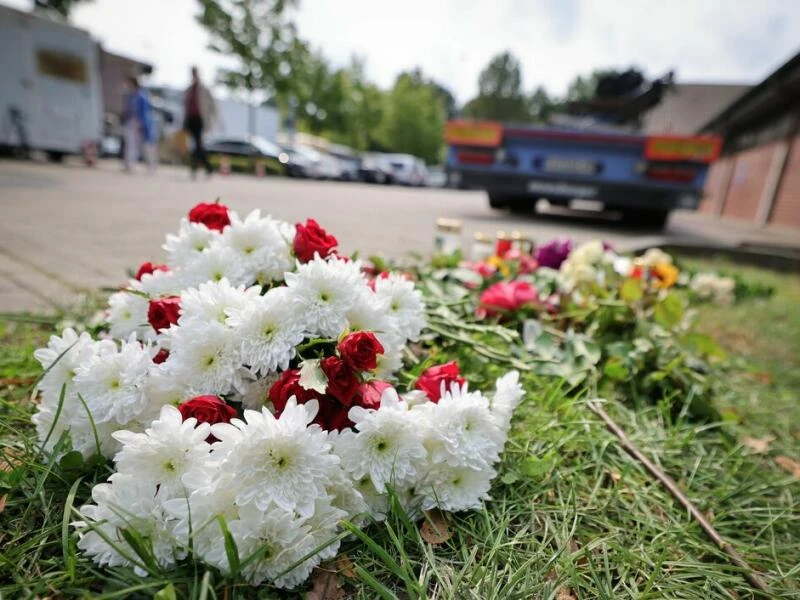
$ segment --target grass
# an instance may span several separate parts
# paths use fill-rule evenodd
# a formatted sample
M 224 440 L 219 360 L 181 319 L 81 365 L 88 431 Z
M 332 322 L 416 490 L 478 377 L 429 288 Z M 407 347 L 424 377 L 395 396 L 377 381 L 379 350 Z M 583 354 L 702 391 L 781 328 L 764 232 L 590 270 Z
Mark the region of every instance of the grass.
M 344 597 L 361 598 L 548 599 L 591 598 L 759 598 L 721 550 L 711 543 L 682 507 L 623 451 L 581 399 L 568 396 L 557 380 L 531 378 L 526 381 L 528 396 L 520 410 L 489 502 L 482 511 L 450 517 L 451 538 L 434 547 L 423 540 L 418 525 L 396 510 L 385 523 L 365 528 L 365 540 L 345 541 L 336 568 Z M 743 268 L 744 275 L 777 286 L 774 298 L 750 298 L 731 308 L 700 307 L 698 328 L 715 335 L 731 356 L 717 387 L 715 402 L 727 418 L 723 424 L 698 424 L 675 412 L 668 401 L 635 410 L 611 401 L 606 408 L 640 448 L 668 473 L 755 569 L 764 574 L 776 597 L 800 597 L 800 482 L 774 462 L 779 454 L 799 460 L 800 410 L 796 392 L 800 377 L 800 278 Z M 92 482 L 107 476 L 103 469 L 78 475 L 38 460 L 30 420 L 29 384 L 39 368 L 30 355 L 53 330 L 47 323 L 0 323 L 0 459 L 7 467 L 0 480 L 0 496 L 7 496 L 0 520 L 0 595 L 4 598 L 66 597 L 151 598 L 161 590 L 160 598 L 296 598 L 305 593 L 232 586 L 216 573 L 186 567 L 145 580 L 126 569 L 99 569 L 76 553 L 64 506 L 79 505 L 89 497 Z M 762 454 L 739 442 L 747 437 L 770 441 Z

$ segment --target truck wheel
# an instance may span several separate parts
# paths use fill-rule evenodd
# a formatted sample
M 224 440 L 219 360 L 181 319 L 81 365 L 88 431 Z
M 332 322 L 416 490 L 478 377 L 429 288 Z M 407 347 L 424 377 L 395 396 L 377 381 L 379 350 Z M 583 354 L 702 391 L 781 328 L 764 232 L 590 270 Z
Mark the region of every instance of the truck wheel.
M 670 211 L 658 210 L 651 210 L 641 209 L 639 210 L 626 210 L 623 217 L 624 221 L 629 224 L 643 226 L 652 228 L 661 229 L 665 226 L 669 217 Z
M 498 210 L 507 209 L 510 204 L 509 197 L 499 194 L 490 192 L 488 194 L 489 204 L 492 209 Z

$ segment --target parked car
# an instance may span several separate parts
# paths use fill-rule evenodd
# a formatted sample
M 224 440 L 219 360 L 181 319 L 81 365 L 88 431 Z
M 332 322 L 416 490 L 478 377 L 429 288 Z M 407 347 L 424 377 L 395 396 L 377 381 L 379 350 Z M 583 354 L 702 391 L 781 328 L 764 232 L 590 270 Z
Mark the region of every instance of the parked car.
M 300 144 L 284 145 L 285 150 L 292 159 L 305 166 L 306 174 L 310 178 L 323 180 L 330 179 L 338 179 L 341 175 L 341 170 L 336 159 L 326 154 L 308 146 Z
M 420 159 L 411 155 L 403 154 L 390 154 L 384 156 L 390 168 L 395 182 L 402 185 L 413 186 L 422 186 L 426 185 L 427 170 L 423 161 Z
M 358 170 L 358 180 L 368 183 L 385 184 L 389 184 L 394 182 L 394 178 L 391 172 L 391 168 L 386 161 L 382 159 L 381 155 L 375 154 L 365 154 Z
M 446 174 L 443 167 L 439 166 L 435 166 L 427 169 L 428 173 L 427 182 L 427 186 L 432 187 L 445 187 L 447 182 Z
M 233 136 L 215 139 L 207 145 L 206 150 L 212 166 L 218 170 L 224 157 L 228 159 L 232 170 L 252 173 L 256 171 L 256 166 L 259 161 L 263 164 L 266 174 L 285 175 L 292 177 L 306 177 L 306 168 L 302 163 L 295 160 L 279 146 L 261 137 L 260 136 Z

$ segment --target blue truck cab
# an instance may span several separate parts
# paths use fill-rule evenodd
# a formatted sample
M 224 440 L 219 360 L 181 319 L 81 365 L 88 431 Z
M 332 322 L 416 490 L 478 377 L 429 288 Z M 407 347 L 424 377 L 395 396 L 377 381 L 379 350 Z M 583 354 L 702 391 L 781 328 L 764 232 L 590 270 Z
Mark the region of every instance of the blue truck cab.
M 696 209 L 700 201 L 709 165 L 720 153 L 721 140 L 713 136 L 644 135 L 635 132 L 548 126 L 514 125 L 495 122 L 457 120 L 446 124 L 445 137 L 448 147 L 446 166 L 449 184 L 455 187 L 487 190 L 490 206 L 495 209 L 532 207 L 537 200 L 544 199 L 555 205 L 571 205 L 576 200 L 591 201 L 605 209 L 621 211 L 628 220 L 652 226 L 663 226 L 673 208 Z

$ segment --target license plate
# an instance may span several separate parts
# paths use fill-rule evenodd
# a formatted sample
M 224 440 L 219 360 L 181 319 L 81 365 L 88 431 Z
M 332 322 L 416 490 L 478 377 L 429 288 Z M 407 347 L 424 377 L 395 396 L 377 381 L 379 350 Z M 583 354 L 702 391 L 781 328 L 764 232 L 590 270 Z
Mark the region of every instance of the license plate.
M 581 185 L 562 182 L 553 182 L 532 180 L 527 183 L 527 191 L 534 194 L 540 194 L 545 197 L 549 195 L 564 197 L 590 199 L 596 197 L 599 189 L 594 186 Z
M 567 174 L 588 175 L 595 175 L 598 171 L 598 163 L 590 160 L 555 157 L 546 157 L 543 163 L 543 170 L 547 172 Z

